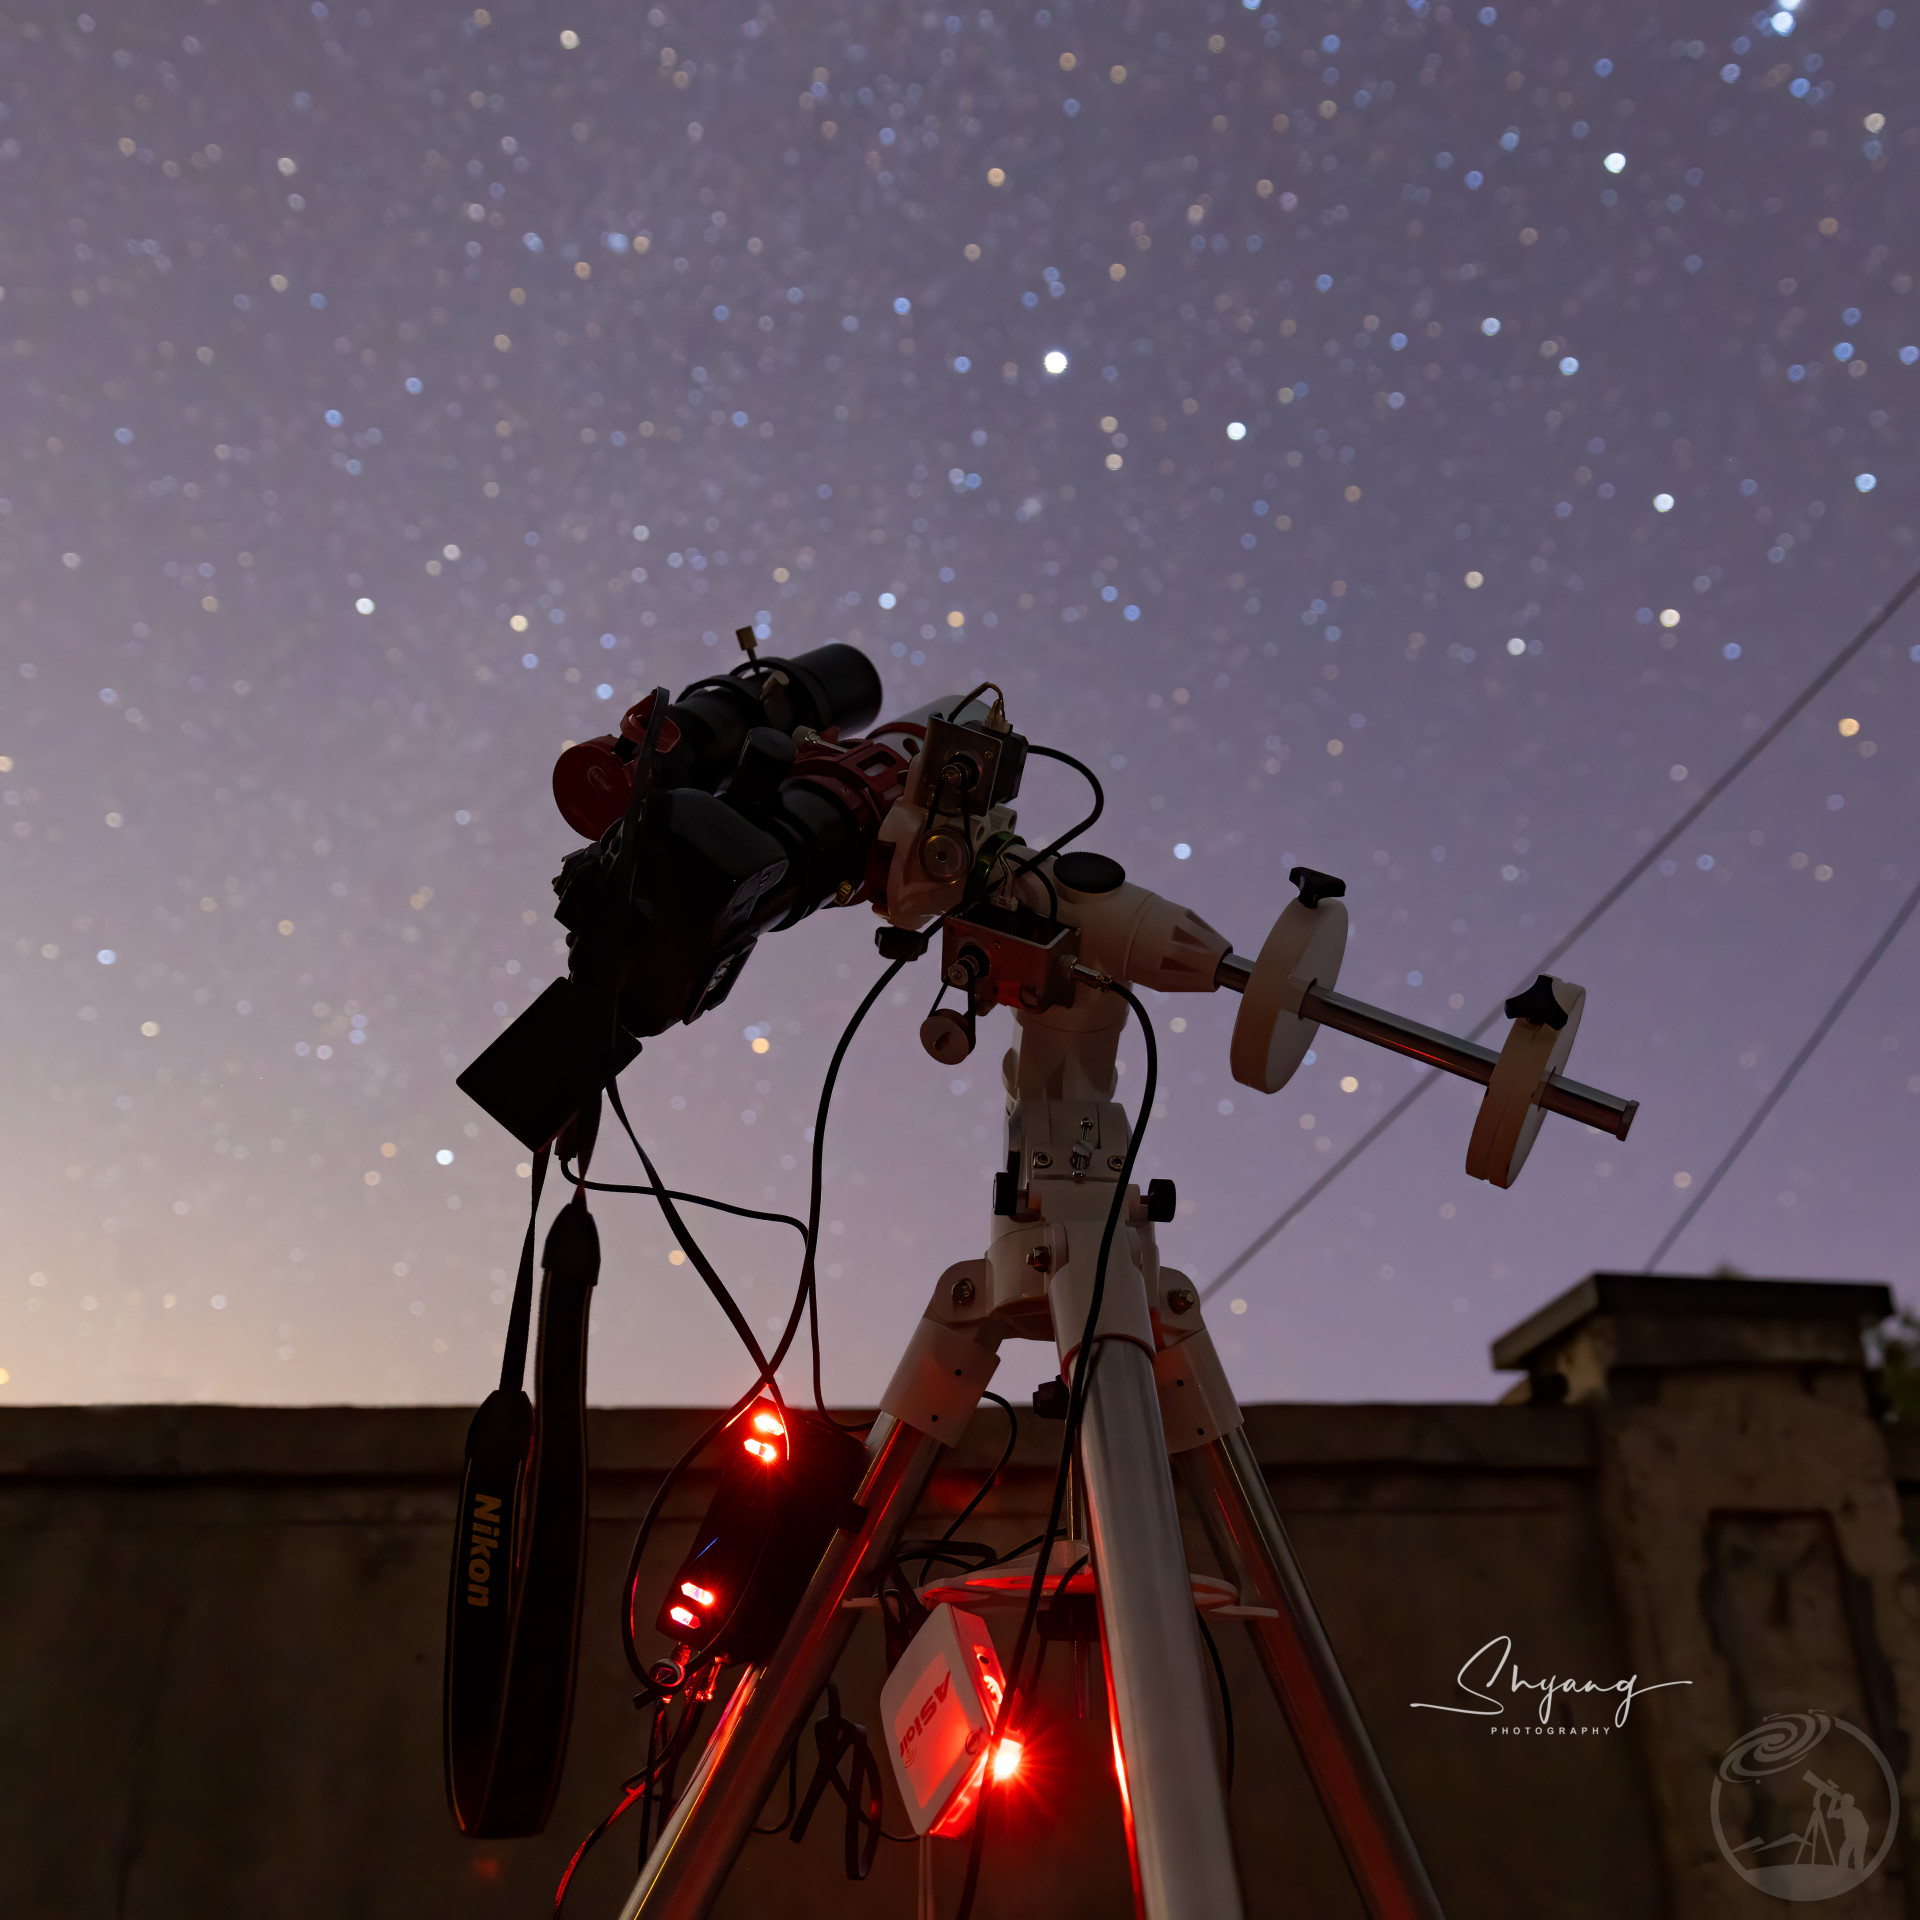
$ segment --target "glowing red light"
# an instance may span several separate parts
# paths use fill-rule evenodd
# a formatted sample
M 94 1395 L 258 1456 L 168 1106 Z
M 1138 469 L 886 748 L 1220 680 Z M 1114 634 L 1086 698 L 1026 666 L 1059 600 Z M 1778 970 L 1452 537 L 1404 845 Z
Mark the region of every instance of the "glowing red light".
M 690 1630 L 697 1630 L 701 1624 L 697 1615 L 689 1609 L 683 1606 L 676 1605 L 668 1610 L 668 1617 L 677 1625 Z
M 776 1414 L 770 1411 L 762 1410 L 755 1414 L 751 1424 L 756 1432 L 765 1435 L 784 1435 L 785 1431 L 784 1424 Z
M 994 1753 L 992 1767 L 993 1777 L 996 1783 L 1005 1781 L 1018 1773 L 1023 1760 L 1023 1744 L 1010 1738 L 1001 1741 Z
M 764 1462 L 771 1463 L 777 1460 L 779 1456 L 777 1447 L 766 1441 L 749 1438 L 743 1442 L 745 1451 Z
M 702 1607 L 711 1609 L 715 1604 L 717 1596 L 712 1592 L 690 1581 L 682 1581 L 680 1588 L 681 1593 Z

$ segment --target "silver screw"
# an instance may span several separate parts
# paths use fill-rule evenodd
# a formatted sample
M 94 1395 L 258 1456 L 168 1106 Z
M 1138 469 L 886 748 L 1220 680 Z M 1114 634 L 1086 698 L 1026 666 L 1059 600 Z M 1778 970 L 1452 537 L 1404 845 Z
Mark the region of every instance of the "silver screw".
M 953 1283 L 950 1290 L 950 1297 L 955 1307 L 966 1307 L 974 1301 L 976 1291 L 974 1283 L 970 1278 L 962 1277 Z
M 1032 1155 L 1032 1166 L 1036 1169 L 1044 1170 L 1050 1168 L 1053 1163 L 1050 1153 L 1038 1151 Z
M 1110 1170 L 1119 1171 L 1124 1167 L 1124 1155 L 1118 1154 L 1108 1155 L 1107 1165 Z
M 1184 1314 L 1192 1311 L 1197 1303 L 1195 1292 L 1186 1288 L 1175 1288 L 1167 1295 L 1167 1304 L 1175 1314 Z

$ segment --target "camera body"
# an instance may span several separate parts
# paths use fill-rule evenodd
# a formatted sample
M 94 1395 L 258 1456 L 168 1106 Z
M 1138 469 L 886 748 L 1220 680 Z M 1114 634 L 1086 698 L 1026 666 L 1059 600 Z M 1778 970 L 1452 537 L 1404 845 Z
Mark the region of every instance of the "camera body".
M 558 920 L 568 930 L 569 968 L 458 1078 L 460 1087 L 531 1150 L 553 1139 L 568 1118 L 636 1054 L 641 1040 L 722 1004 L 763 932 L 792 925 L 821 907 L 884 898 L 892 852 L 880 829 L 904 792 L 918 723 L 888 739 L 857 737 L 878 715 L 882 688 L 871 662 L 853 646 L 831 643 L 789 659 L 755 659 L 729 675 L 698 681 L 655 717 L 664 689 L 647 696 L 624 716 L 620 733 L 570 746 L 555 767 L 554 791 L 562 816 L 591 843 L 567 855 L 555 880 Z M 637 806 L 632 788 L 650 725 L 655 741 Z

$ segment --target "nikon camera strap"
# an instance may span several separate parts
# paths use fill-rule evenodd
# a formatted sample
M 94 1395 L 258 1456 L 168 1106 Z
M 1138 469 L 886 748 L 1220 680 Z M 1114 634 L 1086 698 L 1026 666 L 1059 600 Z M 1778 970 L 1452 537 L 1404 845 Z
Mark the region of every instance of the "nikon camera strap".
M 567 1741 L 578 1649 L 587 1513 L 585 1402 L 588 1314 L 599 1267 L 599 1240 L 581 1188 L 554 1219 L 543 1248 L 533 1401 L 522 1388 L 533 1299 L 533 1256 L 540 1195 L 551 1150 L 543 1145 L 533 1163 L 531 1213 L 517 1276 L 499 1386 L 480 1406 L 469 1428 L 449 1591 L 444 1682 L 444 1761 L 449 1804 L 461 1832 L 474 1837 L 524 1837 L 543 1830 L 557 1789 Z

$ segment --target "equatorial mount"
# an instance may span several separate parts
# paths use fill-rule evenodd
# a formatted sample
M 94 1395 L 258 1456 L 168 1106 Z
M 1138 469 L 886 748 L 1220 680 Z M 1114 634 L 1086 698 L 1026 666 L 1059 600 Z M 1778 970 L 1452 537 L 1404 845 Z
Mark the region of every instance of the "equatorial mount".
M 1486 1087 L 1470 1141 L 1465 1171 L 1504 1189 L 1519 1176 L 1545 1113 L 1559 1114 L 1624 1141 L 1639 1103 L 1564 1077 L 1563 1070 L 1584 1010 L 1585 988 L 1544 974 L 1504 1003 L 1512 1027 L 1499 1052 L 1336 991 L 1349 929 L 1343 879 L 1301 866 L 1289 876 L 1298 896 L 1283 910 L 1255 959 L 1239 955 L 1192 914 L 1166 932 L 1204 953 L 1209 938 L 1218 945 L 1210 970 L 1175 967 L 1168 990 L 1230 989 L 1243 997 L 1231 1043 L 1231 1071 L 1240 1084 L 1274 1094 L 1293 1078 L 1322 1025 Z M 1123 867 L 1106 856 L 1075 852 L 1052 862 L 1050 916 L 1020 893 L 1009 902 L 983 903 L 943 923 L 942 980 L 965 996 L 964 1008 L 936 1009 L 921 1026 L 923 1046 L 944 1064 L 956 1064 L 973 1050 L 976 1019 L 997 1004 L 1035 1013 L 1071 1002 L 1076 986 L 1098 976 L 1081 955 L 1102 920 L 1146 918 L 1133 909 L 1154 898 L 1127 884 Z M 884 952 L 913 951 L 924 936 L 892 928 L 881 935 Z M 1073 910 L 1060 915 L 1061 896 Z

